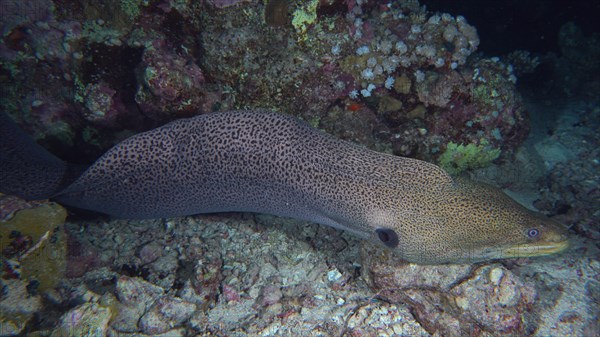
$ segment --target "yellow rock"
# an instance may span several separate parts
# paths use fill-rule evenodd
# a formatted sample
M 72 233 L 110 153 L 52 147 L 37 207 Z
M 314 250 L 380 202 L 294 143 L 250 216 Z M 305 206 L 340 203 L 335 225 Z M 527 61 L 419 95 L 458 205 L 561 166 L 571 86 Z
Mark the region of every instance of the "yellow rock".
M 412 84 L 410 79 L 406 74 L 402 74 L 402 75 L 396 78 L 394 82 L 394 89 L 397 93 L 404 94 L 409 94 L 411 89 Z
M 20 210 L 8 221 L 0 222 L 0 249 L 3 253 L 3 260 L 7 259 L 20 265 L 21 279 L 30 281 L 35 280 L 39 281 L 39 290 L 43 291 L 54 287 L 64 276 L 66 268 L 66 239 L 64 231 L 64 224 L 67 214 L 66 209 L 55 203 L 46 203 L 27 209 Z M 5 253 L 15 248 L 10 244 L 15 240 L 14 233 L 19 233 L 19 237 L 31 237 L 30 243 L 24 249 L 20 249 L 11 256 Z

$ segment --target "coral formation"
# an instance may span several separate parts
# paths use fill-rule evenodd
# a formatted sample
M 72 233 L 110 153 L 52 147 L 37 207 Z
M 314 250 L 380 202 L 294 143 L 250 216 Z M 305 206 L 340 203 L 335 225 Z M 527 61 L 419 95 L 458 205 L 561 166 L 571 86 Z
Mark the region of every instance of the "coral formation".
M 145 115 L 155 120 L 163 121 L 175 117 L 184 117 L 215 110 L 213 106 L 220 101 L 220 94 L 206 89 L 206 81 L 201 69 L 195 63 L 167 50 L 166 46 L 158 45 L 145 50 L 138 71 L 138 89 L 135 95 L 135 101 Z
M 414 313 L 418 320 L 425 326 L 429 333 L 453 336 L 459 336 L 479 331 L 479 333 L 490 333 L 495 336 L 527 335 L 536 329 L 536 318 L 523 309 L 538 306 L 536 290 L 532 283 L 523 280 L 501 265 L 472 266 L 464 265 L 424 267 L 396 261 L 388 253 L 375 248 L 363 246 L 364 267 L 368 269 L 368 280 L 382 297 L 392 302 L 408 302 L 415 309 Z
M 9 56 L 3 67 L 17 83 L 2 102 L 3 106 L 47 143 L 62 148 L 82 147 L 91 154 L 100 152 L 114 142 L 123 128 L 136 131 L 180 117 L 232 108 L 265 107 L 296 114 L 307 120 L 322 120 L 334 110 L 356 104 L 362 105 L 361 115 L 374 123 L 346 138 L 358 142 L 369 139 L 368 146 L 389 149 L 397 154 L 435 161 L 447 143 L 473 143 L 483 138 L 508 155 L 523 139 L 527 131 L 527 121 L 514 86 L 514 76 L 506 64 L 479 58 L 469 59 L 479 46 L 477 31 L 464 17 L 429 13 L 415 1 L 380 4 L 368 1 L 330 1 L 302 0 L 282 7 L 281 2 L 211 1 L 195 4 L 168 3 L 157 7 L 136 1 L 129 1 L 113 8 L 91 3 L 87 8 L 66 7 L 59 11 L 46 3 L 46 25 L 35 24 L 35 16 L 11 20 L 4 28 L 13 39 L 0 43 L 1 52 Z M 322 124 L 324 129 L 337 135 L 349 134 L 341 126 Z M 15 106 L 11 98 L 27 94 L 29 106 Z M 30 80 L 50 73 L 57 78 L 51 83 Z M 382 110 L 380 101 L 402 103 Z M 36 83 L 32 92 L 23 82 Z M 9 7 L 10 16 L 20 9 Z
M 82 336 L 105 336 L 108 329 L 108 324 L 111 317 L 111 310 L 96 303 L 84 303 L 72 309 L 64 314 L 60 319 L 57 328 L 49 335 L 53 337 Z

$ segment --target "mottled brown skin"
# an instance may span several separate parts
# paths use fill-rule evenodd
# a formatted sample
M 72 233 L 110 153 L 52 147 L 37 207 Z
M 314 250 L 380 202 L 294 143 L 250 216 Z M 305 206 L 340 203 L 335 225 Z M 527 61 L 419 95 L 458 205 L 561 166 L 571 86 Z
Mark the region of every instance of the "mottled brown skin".
M 546 255 L 562 251 L 568 247 L 567 234 L 560 224 L 526 209 L 495 187 L 463 179 L 457 179 L 440 192 L 429 190 L 426 185 L 412 194 L 411 205 L 404 212 L 404 216 L 388 217 L 389 221 L 395 221 L 401 243 L 397 249 L 399 255 L 410 261 L 426 264 L 433 264 L 451 262 L 476 262 L 491 259 L 525 257 Z
M 454 180 L 440 168 L 427 162 L 379 153 L 329 136 L 292 117 L 264 111 L 234 111 L 206 115 L 174 122 L 157 129 L 129 138 L 110 150 L 87 170 L 78 180 L 58 195 L 56 199 L 66 204 L 102 212 L 124 218 L 148 218 L 182 216 L 191 214 L 234 211 L 266 213 L 311 221 L 349 231 L 392 248 L 400 257 L 418 263 L 470 262 L 500 258 L 545 255 L 563 250 L 567 247 L 566 235 L 560 226 L 525 209 L 496 188 L 463 180 Z

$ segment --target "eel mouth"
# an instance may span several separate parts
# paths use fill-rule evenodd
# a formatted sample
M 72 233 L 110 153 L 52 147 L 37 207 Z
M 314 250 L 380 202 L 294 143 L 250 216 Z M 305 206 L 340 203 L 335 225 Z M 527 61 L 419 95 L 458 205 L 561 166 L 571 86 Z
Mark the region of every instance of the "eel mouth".
M 543 256 L 547 255 L 556 254 L 565 251 L 569 246 L 569 239 L 565 239 L 557 242 L 536 242 L 525 244 L 521 244 L 514 246 L 506 248 L 504 252 L 505 257 L 516 258 L 528 257 Z

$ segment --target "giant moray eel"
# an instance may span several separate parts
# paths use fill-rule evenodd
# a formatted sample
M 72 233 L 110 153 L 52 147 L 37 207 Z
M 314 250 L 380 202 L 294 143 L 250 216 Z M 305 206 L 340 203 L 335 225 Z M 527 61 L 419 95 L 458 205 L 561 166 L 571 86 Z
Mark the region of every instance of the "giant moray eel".
M 181 216 L 202 213 L 238 211 L 265 213 L 310 221 L 348 231 L 391 248 L 402 258 L 417 263 L 471 262 L 492 259 L 546 255 L 562 251 L 568 247 L 567 233 L 559 225 L 522 207 L 499 190 L 490 186 L 451 177 L 439 167 L 423 161 L 380 153 L 329 136 L 292 117 L 265 111 L 232 111 L 179 120 L 127 139 L 113 147 L 74 180 L 79 173 L 45 151 L 9 126 L 9 122 L 3 121 L 0 172 L 2 192 L 16 194 L 28 198 L 51 198 L 63 204 L 104 213 L 123 218 L 153 218 Z

